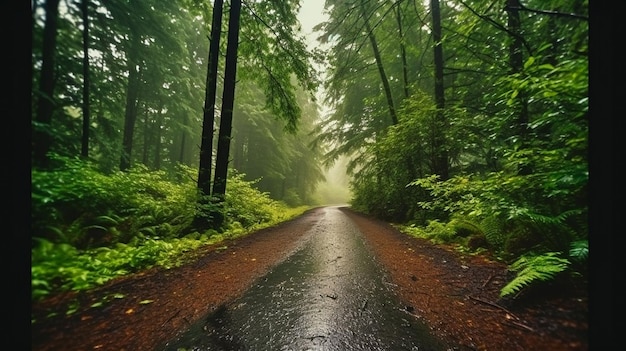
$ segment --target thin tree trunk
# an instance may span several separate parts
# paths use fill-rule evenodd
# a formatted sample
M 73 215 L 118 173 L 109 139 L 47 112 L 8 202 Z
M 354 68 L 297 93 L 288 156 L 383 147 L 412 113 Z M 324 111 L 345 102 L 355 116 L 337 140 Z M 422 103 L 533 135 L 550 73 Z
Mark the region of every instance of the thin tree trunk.
M 519 0 L 507 0 L 508 26 L 509 32 L 512 33 L 511 40 L 509 47 L 509 61 L 512 74 L 520 73 L 523 69 L 523 46 L 521 34 L 521 21 L 519 13 L 520 5 Z M 526 148 L 528 143 L 528 123 L 529 117 L 527 95 L 523 90 L 520 90 L 517 97 L 518 105 L 516 124 L 514 129 L 521 143 L 520 148 Z M 518 174 L 530 174 L 532 171 L 530 165 L 519 165 Z
M 149 153 L 149 146 L 151 142 L 150 137 L 151 133 L 150 132 L 150 123 L 148 117 L 149 117 L 148 110 L 147 108 L 144 108 L 144 114 L 143 137 L 143 143 L 142 162 L 144 165 L 148 165 Z
M 89 138 L 90 114 L 89 91 L 89 87 L 90 83 L 89 74 L 89 18 L 88 14 L 89 0 L 82 0 L 81 5 L 83 20 L 83 99 L 83 116 L 82 133 L 81 156 L 86 159 L 89 155 Z
M 120 160 L 120 171 L 127 171 L 131 165 L 131 161 L 134 129 L 137 115 L 137 111 L 138 91 L 140 76 L 137 66 L 137 57 L 138 45 L 141 45 L 137 34 L 131 32 L 131 46 L 128 55 L 128 70 L 129 72 L 127 88 L 123 138 L 122 153 Z
M 155 125 L 156 129 L 154 145 L 155 149 L 154 158 L 154 165 L 153 163 L 154 170 L 160 170 L 161 166 L 161 154 L 162 144 L 163 122 L 164 119 L 163 114 L 163 108 L 164 104 L 162 98 L 160 99 L 158 117 Z
M 178 161 L 180 164 L 186 164 L 185 156 L 186 142 L 186 132 L 183 130 L 182 132 L 180 144 L 180 150 L 179 154 Z
M 443 54 L 442 41 L 441 20 L 439 0 L 431 0 L 431 8 L 433 32 L 434 48 L 435 80 L 435 101 L 437 110 L 436 121 L 434 125 L 433 148 L 434 152 L 433 159 L 433 169 L 434 173 L 439 175 L 441 180 L 447 180 L 449 177 L 448 153 L 446 149 L 446 144 L 445 135 L 447 128 L 447 123 L 444 111 L 445 105 L 445 101 L 443 75 Z
M 54 73 L 58 14 L 59 0 L 47 0 L 44 5 L 45 11 L 45 20 L 43 36 L 42 63 L 39 85 L 37 114 L 35 118 L 37 123 L 34 127 L 33 141 L 33 164 L 42 167 L 47 167 L 48 163 L 48 158 L 47 154 L 50 148 L 52 139 L 50 133 L 53 109 L 55 104 L 54 99 Z
M 371 27 L 369 23 L 368 19 L 363 2 L 362 2 L 360 7 L 362 16 L 365 23 L 367 34 L 371 44 L 375 58 L 377 67 L 380 75 L 383 86 L 392 123 L 394 125 L 398 124 L 398 121 L 394 105 L 390 87 L 388 79 L 385 72 L 375 36 Z
M 400 51 L 402 63 L 403 81 L 403 89 L 405 98 L 409 97 L 408 69 L 406 54 L 406 50 L 405 46 L 403 29 L 402 25 L 401 12 L 400 7 L 401 1 L 397 1 L 395 11 L 399 34 L 400 42 Z

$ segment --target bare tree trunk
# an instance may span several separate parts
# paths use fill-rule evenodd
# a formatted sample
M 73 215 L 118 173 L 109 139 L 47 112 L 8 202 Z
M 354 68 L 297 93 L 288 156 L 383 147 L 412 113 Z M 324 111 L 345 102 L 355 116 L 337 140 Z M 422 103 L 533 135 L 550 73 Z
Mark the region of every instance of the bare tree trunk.
M 209 214 L 203 209 L 210 204 L 209 196 L 211 195 L 211 174 L 213 158 L 213 141 L 215 118 L 215 106 L 217 90 L 218 63 L 220 46 L 221 30 L 223 11 L 223 0 L 215 0 L 213 7 L 211 32 L 207 67 L 207 72 L 203 121 L 203 127 L 202 131 L 197 185 L 198 191 L 200 196 L 198 200 L 199 209 L 195 215 L 193 225 L 197 230 L 202 230 L 210 227 L 212 220 L 210 216 L 215 214 Z
M 89 95 L 89 84 L 90 86 L 89 72 L 89 16 L 88 16 L 89 0 L 82 0 L 81 5 L 83 21 L 83 78 L 83 116 L 82 133 L 81 156 L 86 159 L 89 155 L 90 108 Z
M 33 141 L 33 164 L 42 167 L 47 167 L 48 163 L 48 158 L 47 154 L 50 148 L 52 138 L 50 134 L 50 127 L 54 105 L 54 63 L 56 48 L 57 25 L 59 0 L 49 0 L 45 2 L 45 21 L 43 37 L 42 62 L 39 85 L 37 114 L 35 115 L 36 123 L 34 127 Z
M 367 14 L 365 10 L 365 6 L 363 2 L 360 4 L 361 14 L 365 23 L 367 34 L 371 44 L 376 62 L 377 67 L 380 75 L 383 86 L 392 123 L 394 125 L 398 124 L 398 121 L 394 105 L 390 87 L 389 82 L 384 69 L 382 62 L 382 60 L 375 36 L 369 22 Z
M 202 134 L 201 141 L 199 167 L 197 186 L 202 195 L 210 195 L 211 187 L 211 177 L 215 115 L 215 105 L 217 89 L 217 77 L 219 53 L 219 46 L 221 34 L 221 27 L 223 11 L 223 0 L 214 0 L 211 33 L 208 61 L 208 67 L 207 72 Z
M 236 79 L 237 58 L 239 34 L 239 22 L 241 10 L 241 0 L 232 0 L 231 4 L 229 22 L 228 38 L 225 67 L 224 85 L 217 151 L 216 162 L 215 177 L 213 187 L 213 196 L 221 203 L 225 198 L 229 158 L 232 127 L 232 120 L 234 103 Z M 223 215 L 219 215 L 215 220 L 214 224 L 215 228 L 221 226 L 223 222 Z
M 159 103 L 159 111 L 157 116 L 157 120 L 155 124 L 156 129 L 154 137 L 154 145 L 155 149 L 154 158 L 153 168 L 158 171 L 161 167 L 161 161 L 162 139 L 162 134 L 164 130 L 163 123 L 164 117 L 163 115 L 164 103 L 161 97 Z
M 187 164 L 185 159 L 186 145 L 186 132 L 183 130 L 181 133 L 180 150 L 179 154 L 178 161 L 180 164 Z
M 398 1 L 395 6 L 396 6 L 395 11 L 399 34 L 400 42 L 400 51 L 402 63 L 403 81 L 403 89 L 405 98 L 409 98 L 409 91 L 408 74 L 407 70 L 408 68 L 406 54 L 406 50 L 405 46 L 403 29 L 402 24 L 401 11 L 400 7 L 401 1 Z
M 122 152 L 120 160 L 120 171 L 127 171 L 131 165 L 131 161 L 134 129 L 137 115 L 137 110 L 138 92 L 140 77 L 140 73 L 137 67 L 138 46 L 141 45 L 137 34 L 131 29 L 131 46 L 128 55 L 128 60 L 127 64 L 129 73 L 128 78 L 125 113 Z
M 143 132 L 143 143 L 142 162 L 144 165 L 148 165 L 149 153 L 149 146 L 151 143 L 150 136 L 151 136 L 148 109 L 144 107 Z
M 431 10 L 433 31 L 434 51 L 435 77 L 435 100 L 437 111 L 436 120 L 434 125 L 432 146 L 434 151 L 433 158 L 433 169 L 434 173 L 439 175 L 441 180 L 447 180 L 449 177 L 449 168 L 448 153 L 446 147 L 446 142 L 445 135 L 447 128 L 447 120 L 444 112 L 445 102 L 443 75 L 443 56 L 441 22 L 441 18 L 439 0 L 431 0 Z
M 523 69 L 523 46 L 521 34 L 521 21 L 519 13 L 521 6 L 518 0 L 507 0 L 508 25 L 509 33 L 512 33 L 511 40 L 509 47 L 509 62 L 512 74 L 520 73 Z M 520 148 L 526 148 L 528 144 L 528 123 L 529 119 L 528 104 L 528 99 L 526 93 L 522 90 L 520 90 L 517 97 L 518 106 L 517 117 L 514 129 L 520 141 Z M 530 174 L 532 171 L 530 165 L 519 165 L 518 174 Z
M 229 23 L 228 39 L 224 81 L 224 87 L 218 141 L 215 177 L 213 187 L 213 194 L 217 197 L 223 197 L 225 194 L 227 174 L 229 159 L 231 133 L 232 131 L 232 120 L 236 79 L 237 57 L 239 30 L 239 20 L 241 5 L 241 0 L 234 0 L 231 5 Z

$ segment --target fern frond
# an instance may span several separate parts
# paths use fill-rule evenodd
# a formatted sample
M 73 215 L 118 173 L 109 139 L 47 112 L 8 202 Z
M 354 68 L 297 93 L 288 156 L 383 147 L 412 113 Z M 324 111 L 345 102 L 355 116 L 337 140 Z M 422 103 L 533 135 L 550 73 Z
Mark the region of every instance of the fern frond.
M 102 215 L 95 218 L 95 220 L 99 223 L 103 225 L 109 225 L 114 226 L 119 224 L 119 223 L 122 219 L 121 217 L 114 214 L 110 214 L 112 215 Z
M 502 288 L 500 293 L 500 297 L 505 297 L 518 292 L 533 283 L 539 281 L 548 281 L 552 279 L 559 273 L 567 269 L 570 264 L 569 260 L 558 257 L 559 253 L 555 252 L 550 252 L 535 256 L 522 256 L 508 267 L 510 270 L 517 271 L 516 277 Z
M 506 238 L 504 231 L 504 221 L 496 216 L 491 216 L 484 219 L 480 224 L 483 233 L 484 233 L 487 240 L 494 248 L 501 249 L 504 245 Z
M 583 211 L 579 209 L 575 209 L 571 210 L 565 211 L 555 216 L 544 215 L 536 213 L 529 211 L 525 211 L 524 214 L 530 221 L 537 224 L 550 225 L 554 225 L 559 226 L 563 224 L 566 219 L 574 215 L 580 215 Z
M 588 247 L 588 241 L 586 240 L 578 240 L 580 241 L 575 241 L 570 244 L 569 256 L 573 259 L 577 261 L 584 261 L 587 259 L 589 250 Z

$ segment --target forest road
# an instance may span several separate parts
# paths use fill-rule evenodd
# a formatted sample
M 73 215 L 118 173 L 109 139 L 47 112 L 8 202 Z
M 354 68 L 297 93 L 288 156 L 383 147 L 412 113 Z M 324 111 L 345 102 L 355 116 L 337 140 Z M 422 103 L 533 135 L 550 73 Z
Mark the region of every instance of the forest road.
M 425 239 L 408 236 L 387 223 L 356 212 L 347 207 L 316 207 L 292 220 L 240 237 L 201 247 L 193 261 L 172 269 L 155 268 L 122 277 L 93 290 L 62 293 L 33 303 L 31 307 L 31 351 L 43 351 L 270 350 L 396 350 L 515 351 L 537 350 L 562 351 L 589 351 L 588 328 L 588 292 L 584 286 L 559 288 L 534 295 L 507 307 L 498 304 L 500 291 L 507 281 L 507 266 L 485 254 L 462 254 L 450 246 L 434 244 Z
M 371 252 L 353 221 L 337 207 L 323 207 L 323 214 L 301 239 L 300 246 L 288 257 L 259 279 L 238 298 L 215 309 L 165 344 L 161 350 L 388 350 L 445 350 L 450 348 L 431 334 L 428 328 L 406 311 L 394 293 L 384 271 Z

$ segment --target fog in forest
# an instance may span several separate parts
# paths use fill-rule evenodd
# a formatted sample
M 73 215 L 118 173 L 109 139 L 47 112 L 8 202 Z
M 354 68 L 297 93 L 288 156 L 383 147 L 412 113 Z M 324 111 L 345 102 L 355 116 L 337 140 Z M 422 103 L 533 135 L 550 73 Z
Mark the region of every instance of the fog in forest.
M 331 168 L 327 169 L 325 175 L 326 181 L 319 184 L 316 193 L 315 198 L 318 198 L 321 204 L 325 205 L 342 204 L 348 204 L 351 196 L 349 188 L 349 177 L 346 173 L 346 166 L 347 160 L 341 157 Z

